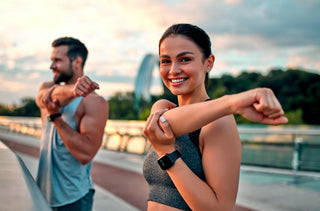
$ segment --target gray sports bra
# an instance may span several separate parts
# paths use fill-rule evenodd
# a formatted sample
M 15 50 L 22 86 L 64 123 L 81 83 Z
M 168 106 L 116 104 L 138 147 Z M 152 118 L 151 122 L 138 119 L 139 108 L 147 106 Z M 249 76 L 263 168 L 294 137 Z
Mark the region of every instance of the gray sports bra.
M 191 210 L 182 197 L 176 188 L 174 184 L 166 171 L 162 170 L 159 166 L 157 162 L 158 156 L 152 147 L 146 157 L 144 162 L 143 169 L 143 173 L 146 180 L 149 186 L 149 191 L 148 201 L 153 201 L 167 205 L 173 207 L 184 210 Z M 176 137 L 175 147 L 181 154 L 181 158 L 194 173 L 201 179 L 205 182 L 205 177 L 203 169 L 201 160 L 201 156 L 199 148 L 199 139 L 200 129 L 191 133 L 183 135 L 177 138 Z

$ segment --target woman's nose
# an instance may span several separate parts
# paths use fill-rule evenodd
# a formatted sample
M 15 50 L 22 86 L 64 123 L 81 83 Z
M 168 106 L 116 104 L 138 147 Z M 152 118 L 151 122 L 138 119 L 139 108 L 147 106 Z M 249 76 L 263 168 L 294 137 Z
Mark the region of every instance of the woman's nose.
M 181 71 L 180 66 L 178 64 L 174 63 L 172 63 L 172 65 L 170 69 L 170 73 L 175 74 L 182 72 Z

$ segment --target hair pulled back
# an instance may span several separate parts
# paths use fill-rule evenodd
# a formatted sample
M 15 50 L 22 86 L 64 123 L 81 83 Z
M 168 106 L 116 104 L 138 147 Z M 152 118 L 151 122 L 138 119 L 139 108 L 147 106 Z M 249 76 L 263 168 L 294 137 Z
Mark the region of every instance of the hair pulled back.
M 175 24 L 171 26 L 166 30 L 162 36 L 159 41 L 159 50 L 160 48 L 161 43 L 162 45 L 163 40 L 172 35 L 182 35 L 186 37 L 195 43 L 199 48 L 202 52 L 204 57 L 203 60 L 207 59 L 212 53 L 211 48 L 211 42 L 209 37 L 206 32 L 197 26 L 191 24 L 181 23 L 179 24 Z M 208 86 L 209 78 L 208 73 L 206 73 L 205 81 L 206 89 Z

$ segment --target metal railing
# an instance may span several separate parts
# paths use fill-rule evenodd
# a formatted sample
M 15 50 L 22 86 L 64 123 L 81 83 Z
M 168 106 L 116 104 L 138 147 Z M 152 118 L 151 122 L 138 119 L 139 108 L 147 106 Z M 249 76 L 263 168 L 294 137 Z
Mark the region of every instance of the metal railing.
M 242 164 L 255 165 L 272 167 L 290 169 L 294 171 L 302 170 L 315 171 L 320 171 L 320 138 L 320 130 L 316 128 L 295 127 L 275 126 L 271 126 L 264 128 L 253 128 L 252 126 L 244 127 L 241 124 L 238 128 L 242 144 Z M 102 148 L 119 151 L 141 154 L 146 154 L 150 148 L 150 144 L 143 134 L 144 121 L 126 121 L 108 120 L 103 139 Z M 0 117 L 0 129 L 16 133 L 21 133 L 39 137 L 41 134 L 41 122 L 39 118 L 32 120 L 24 121 L 20 119 Z
M 239 128 L 240 138 L 241 136 L 243 150 L 242 157 L 242 163 L 252 165 L 266 166 L 291 169 L 294 171 L 302 170 L 313 171 L 320 171 L 320 129 L 304 128 L 296 128 L 274 127 L 269 127 L 267 128 Z M 255 155 L 250 157 L 250 150 L 257 152 Z M 247 154 L 249 154 L 249 159 Z

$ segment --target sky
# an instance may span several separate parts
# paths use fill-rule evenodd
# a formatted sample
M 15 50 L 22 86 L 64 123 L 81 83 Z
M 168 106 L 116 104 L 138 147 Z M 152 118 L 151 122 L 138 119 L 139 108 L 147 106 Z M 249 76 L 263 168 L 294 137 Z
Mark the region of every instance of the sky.
M 213 52 L 216 58 L 215 65 L 209 77 L 218 77 L 224 74 L 236 75 L 244 71 L 255 71 L 264 74 L 273 68 L 297 68 L 320 74 L 320 0 L 270 0 L 266 1 L 256 0 L 118 0 L 55 0 L 1 0 L 0 5 L 0 104 L 11 105 L 20 105 L 22 98 L 35 98 L 42 82 L 52 80 L 53 75 L 50 69 L 51 44 L 54 39 L 65 36 L 70 36 L 80 39 L 88 48 L 89 54 L 84 73 L 101 86 L 98 93 L 107 99 L 117 92 L 133 91 L 139 67 L 144 57 L 148 53 L 158 54 L 158 42 L 163 32 L 171 25 L 177 23 L 192 23 L 204 29 L 211 38 Z M 158 71 L 153 71 L 152 94 L 161 93 L 161 80 Z

